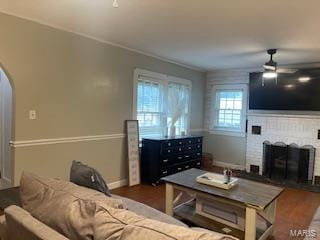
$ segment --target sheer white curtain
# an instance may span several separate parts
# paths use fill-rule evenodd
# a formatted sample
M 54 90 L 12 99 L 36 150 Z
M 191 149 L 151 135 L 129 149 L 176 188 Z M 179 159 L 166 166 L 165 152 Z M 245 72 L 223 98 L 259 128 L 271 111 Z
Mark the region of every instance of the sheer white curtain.
M 190 85 L 174 82 L 169 82 L 168 87 L 168 109 L 167 107 L 168 113 L 167 123 L 169 127 L 171 127 L 173 123 L 175 127 L 175 135 L 181 135 L 183 131 L 185 134 L 188 128 L 189 111 L 190 93 Z

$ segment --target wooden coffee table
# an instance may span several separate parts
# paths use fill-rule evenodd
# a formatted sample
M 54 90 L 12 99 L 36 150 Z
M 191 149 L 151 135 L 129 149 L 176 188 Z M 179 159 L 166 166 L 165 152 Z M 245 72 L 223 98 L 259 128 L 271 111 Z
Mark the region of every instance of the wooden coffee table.
M 196 182 L 196 177 L 205 173 L 205 171 L 197 169 L 192 169 L 162 178 L 166 185 L 166 214 L 188 221 L 198 226 L 206 228 L 215 231 L 232 235 L 240 239 L 249 240 L 260 240 L 267 239 L 273 232 L 273 224 L 275 219 L 276 209 L 276 203 L 279 196 L 284 189 L 279 187 L 264 184 L 239 178 L 238 185 L 231 189 L 226 190 L 202 184 Z M 192 201 L 184 202 L 175 206 L 182 194 L 180 193 L 186 193 L 195 199 Z M 210 209 L 214 209 L 217 214 L 213 215 L 207 213 L 205 206 L 210 206 Z M 178 197 L 174 199 L 175 191 L 179 192 Z

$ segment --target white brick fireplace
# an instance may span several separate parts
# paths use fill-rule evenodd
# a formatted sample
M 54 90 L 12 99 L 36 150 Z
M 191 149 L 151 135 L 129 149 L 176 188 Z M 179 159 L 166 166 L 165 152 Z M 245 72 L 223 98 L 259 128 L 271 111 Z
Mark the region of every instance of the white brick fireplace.
M 318 138 L 318 129 L 320 129 L 320 116 L 294 115 L 272 114 L 248 114 L 248 129 L 246 151 L 246 170 L 250 172 L 250 165 L 255 165 L 259 166 L 259 171 L 262 175 L 263 149 L 263 142 L 267 140 L 272 143 L 279 142 L 283 142 L 288 145 L 292 143 L 298 144 L 300 146 L 311 145 L 316 148 L 315 163 L 314 176 L 320 176 L 320 141 Z M 261 126 L 261 135 L 256 135 L 252 134 L 252 126 Z

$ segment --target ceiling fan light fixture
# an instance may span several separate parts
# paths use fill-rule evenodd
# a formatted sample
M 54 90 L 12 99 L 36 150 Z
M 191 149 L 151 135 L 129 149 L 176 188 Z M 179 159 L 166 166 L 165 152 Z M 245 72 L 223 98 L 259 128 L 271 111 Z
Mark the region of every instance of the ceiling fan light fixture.
M 263 74 L 263 78 L 268 79 L 273 79 L 277 78 L 278 75 L 276 71 L 270 71 L 266 70 Z
M 309 77 L 300 77 L 298 80 L 299 82 L 304 83 L 309 81 L 312 79 Z

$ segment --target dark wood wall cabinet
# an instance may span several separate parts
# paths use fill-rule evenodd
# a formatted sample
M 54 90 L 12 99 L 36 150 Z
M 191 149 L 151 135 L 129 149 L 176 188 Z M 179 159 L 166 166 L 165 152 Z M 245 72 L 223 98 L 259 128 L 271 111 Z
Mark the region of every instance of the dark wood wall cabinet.
M 146 138 L 142 140 L 141 161 L 141 178 L 142 182 L 153 184 L 158 184 L 161 178 L 190 168 L 201 168 L 202 148 L 202 143 L 203 137 L 199 136 L 184 136 L 186 137 L 166 138 Z

